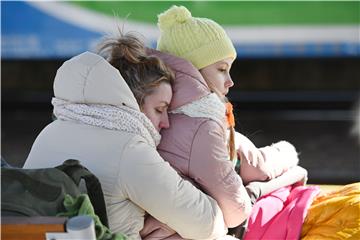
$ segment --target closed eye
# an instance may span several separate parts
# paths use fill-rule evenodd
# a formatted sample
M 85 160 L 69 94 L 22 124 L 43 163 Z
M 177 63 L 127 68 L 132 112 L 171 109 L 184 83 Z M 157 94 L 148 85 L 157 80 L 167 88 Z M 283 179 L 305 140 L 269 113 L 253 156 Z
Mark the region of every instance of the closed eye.
M 167 107 L 168 109 L 167 104 L 166 106 L 162 106 L 162 107 L 155 108 L 156 112 L 160 114 L 165 113 L 163 112 L 167 111 Z

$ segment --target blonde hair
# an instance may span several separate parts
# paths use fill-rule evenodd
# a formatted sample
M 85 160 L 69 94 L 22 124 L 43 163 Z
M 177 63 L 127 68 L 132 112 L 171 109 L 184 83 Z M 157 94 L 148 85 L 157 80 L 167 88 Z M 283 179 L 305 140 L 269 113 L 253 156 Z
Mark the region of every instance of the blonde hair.
M 231 160 L 235 159 L 236 155 L 235 142 L 235 130 L 233 126 L 230 126 L 229 130 L 230 132 L 228 142 L 228 148 L 230 159 Z
M 100 55 L 107 56 L 109 63 L 120 71 L 121 74 L 124 79 L 133 93 L 141 109 L 144 102 L 145 97 L 152 94 L 155 89 L 162 83 L 167 83 L 172 85 L 174 78 L 173 72 L 156 56 L 149 56 L 146 52 L 146 48 L 143 42 L 133 33 L 124 34 L 119 30 L 119 37 L 107 37 L 99 44 L 98 49 Z
M 235 159 L 236 155 L 235 142 L 235 130 L 233 126 L 230 126 L 229 129 L 229 137 L 227 141 L 227 145 L 230 158 L 230 160 L 231 160 Z M 204 78 L 208 86 L 212 92 L 216 93 L 221 100 L 225 103 L 229 102 L 229 100 L 225 97 L 223 97 L 221 93 L 219 91 L 214 85 L 211 81 L 209 81 L 205 78 Z

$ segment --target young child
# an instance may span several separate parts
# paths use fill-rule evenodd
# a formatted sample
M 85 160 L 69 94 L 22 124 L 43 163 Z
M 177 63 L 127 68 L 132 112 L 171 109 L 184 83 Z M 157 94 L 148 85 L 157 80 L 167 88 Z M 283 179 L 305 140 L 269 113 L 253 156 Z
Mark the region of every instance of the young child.
M 179 7 L 175 6 L 159 16 L 159 27 L 161 31 L 161 35 L 158 42 L 158 50 L 174 55 L 187 60 L 193 64 L 200 72 L 211 92 L 216 94 L 220 101 L 227 102 L 225 96 L 233 85 L 230 73 L 231 66 L 236 57 L 236 52 L 230 39 L 222 27 L 215 22 L 209 19 L 192 17 L 190 12 L 184 7 Z M 234 132 L 234 121 L 230 104 L 226 102 L 225 106 L 214 106 L 221 115 L 217 118 L 218 122 L 224 124 L 224 108 L 227 108 L 225 123 L 229 130 L 229 135 L 227 143 L 229 151 L 229 158 L 232 160 L 236 158 L 235 150 L 240 159 L 242 166 L 240 172 L 243 181 L 246 183 L 257 180 L 262 181 L 272 179 L 298 163 L 298 158 L 294 147 L 290 144 L 284 141 L 279 142 L 272 146 L 259 149 L 247 138 L 244 135 Z M 181 108 L 173 109 L 169 109 L 174 113 L 183 114 L 192 117 L 200 117 L 198 111 L 200 107 L 199 102 L 201 96 L 197 96 L 200 98 L 182 105 Z M 205 109 L 214 119 L 213 109 Z M 196 105 L 194 113 L 189 113 L 189 109 Z M 207 108 L 212 108 L 213 106 L 205 104 Z
M 233 132 L 234 120 L 230 111 L 225 115 L 226 104 L 225 95 L 233 84 L 229 72 L 236 55 L 235 49 L 222 27 L 210 19 L 192 17 L 190 12 L 184 7 L 174 6 L 159 16 L 159 25 L 161 33 L 158 43 L 158 50 L 172 54 L 156 53 L 175 73 L 175 82 L 173 86 L 173 97 L 169 107 L 170 111 L 169 117 L 171 124 L 170 128 L 162 130 L 162 139 L 158 149 L 161 155 L 185 178 L 215 199 L 223 211 L 225 223 L 229 227 L 235 227 L 242 223 L 251 210 L 248 228 L 244 239 L 299 239 L 300 237 L 319 238 L 325 234 L 327 238 L 331 236 L 359 238 L 360 224 L 358 216 L 359 196 L 359 183 L 345 186 L 336 192 L 315 197 L 318 192 L 317 187 L 297 186 L 303 183 L 291 185 L 306 178 L 306 170 L 296 165 L 298 161 L 297 153 L 292 145 L 284 141 L 259 149 L 245 136 Z M 148 216 L 142 234 L 143 239 L 172 239 L 181 238 L 164 224 L 160 223 L 156 229 L 156 219 Z M 271 192 L 257 201 L 252 209 L 242 183 L 249 183 L 246 189 L 252 188 L 252 195 L 260 185 L 261 192 L 256 196 Z M 240 176 L 236 173 L 230 159 L 234 159 L 235 151 L 241 160 Z M 235 138 L 235 144 L 232 139 L 232 133 Z M 231 134 L 226 134 L 229 127 Z M 336 201 L 331 201 L 336 197 Z M 327 212 L 325 222 L 324 217 Z
M 168 162 L 185 178 L 189 179 L 195 185 L 216 200 L 223 212 L 225 223 L 230 228 L 238 226 L 246 220 L 251 210 L 250 198 L 246 191 L 243 183 L 254 181 L 263 181 L 273 179 L 289 169 L 296 166 L 298 161 L 297 153 L 292 145 L 284 141 L 259 149 L 246 137 L 234 131 L 234 121 L 230 107 L 225 97 L 233 83 L 229 73 L 233 62 L 236 57 L 236 51 L 229 37 L 220 25 L 209 19 L 192 17 L 190 12 L 184 7 L 173 6 L 168 10 L 159 15 L 158 25 L 161 31 L 157 47 L 161 52 L 152 52 L 161 58 L 175 73 L 175 82 L 173 86 L 173 97 L 169 107 L 170 112 L 169 117 L 171 124 L 170 128 L 162 130 L 162 140 L 158 148 L 161 155 Z M 156 232 L 153 218 L 148 218 L 141 236 L 146 239 L 153 239 L 147 234 Z M 240 176 L 234 169 L 234 163 L 238 155 L 241 161 Z M 161 237 L 166 238 L 164 233 Z

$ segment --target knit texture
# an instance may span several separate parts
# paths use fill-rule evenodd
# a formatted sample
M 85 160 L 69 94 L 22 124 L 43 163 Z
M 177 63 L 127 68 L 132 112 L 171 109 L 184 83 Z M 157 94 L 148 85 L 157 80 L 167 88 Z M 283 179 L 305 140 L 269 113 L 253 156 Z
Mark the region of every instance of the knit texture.
M 188 104 L 182 106 L 170 112 L 176 114 L 183 114 L 192 117 L 207 118 L 215 121 L 225 128 L 226 123 L 226 119 L 225 115 L 226 109 L 225 105 L 214 92 L 199 99 Z
M 160 142 L 161 136 L 155 128 L 150 120 L 141 112 L 125 106 L 116 106 L 97 104 L 81 104 L 73 103 L 56 98 L 52 98 L 52 103 L 54 107 L 53 113 L 58 119 L 63 120 L 72 121 L 80 123 L 99 127 L 112 130 L 118 130 L 142 136 L 147 142 L 151 146 L 155 148 Z
M 201 69 L 226 58 L 236 59 L 236 51 L 230 39 L 223 28 L 217 23 L 210 19 L 193 17 L 188 9 L 183 6 L 172 6 L 171 8 L 158 16 L 158 25 L 161 33 L 157 45 L 157 49 L 163 52 L 169 53 L 187 60 L 191 62 L 197 69 Z

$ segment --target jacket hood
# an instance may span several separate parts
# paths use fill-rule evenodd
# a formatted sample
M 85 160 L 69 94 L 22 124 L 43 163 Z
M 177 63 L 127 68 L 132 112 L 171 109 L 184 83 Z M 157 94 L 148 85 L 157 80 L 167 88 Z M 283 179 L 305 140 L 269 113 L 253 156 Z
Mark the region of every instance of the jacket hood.
M 148 53 L 155 56 L 159 57 L 167 66 L 171 68 L 175 75 L 175 80 L 173 86 L 173 96 L 168 110 L 174 110 L 186 104 L 194 101 L 199 99 L 204 96 L 208 95 L 211 92 L 204 79 L 198 70 L 188 61 L 184 59 L 165 53 L 152 49 L 148 49 Z
M 102 57 L 90 52 L 85 52 L 66 61 L 57 71 L 53 85 L 55 97 L 74 103 L 93 104 L 103 104 L 117 106 L 127 106 L 140 111 L 138 104 L 132 92 L 118 70 L 115 68 Z

